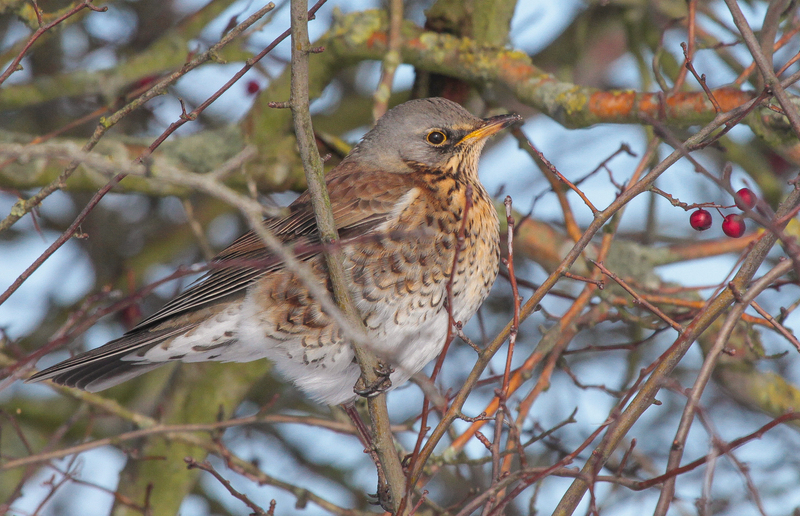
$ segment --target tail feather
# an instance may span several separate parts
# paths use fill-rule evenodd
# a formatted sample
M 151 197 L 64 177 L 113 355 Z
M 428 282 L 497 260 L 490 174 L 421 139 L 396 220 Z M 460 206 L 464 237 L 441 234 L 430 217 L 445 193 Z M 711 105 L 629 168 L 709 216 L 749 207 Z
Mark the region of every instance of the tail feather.
M 136 332 L 122 337 L 93 350 L 86 352 L 32 375 L 26 382 L 37 382 L 49 379 L 58 384 L 94 392 L 106 389 L 157 368 L 167 362 L 150 362 L 137 359 L 136 355 L 141 356 L 148 350 L 164 341 L 187 331 L 187 326 L 156 331 Z
M 60 374 L 51 378 L 55 383 L 81 389 L 90 392 L 98 392 L 114 386 L 164 365 L 164 363 L 152 363 L 130 362 L 116 360 L 98 367 L 94 365 L 80 367 Z

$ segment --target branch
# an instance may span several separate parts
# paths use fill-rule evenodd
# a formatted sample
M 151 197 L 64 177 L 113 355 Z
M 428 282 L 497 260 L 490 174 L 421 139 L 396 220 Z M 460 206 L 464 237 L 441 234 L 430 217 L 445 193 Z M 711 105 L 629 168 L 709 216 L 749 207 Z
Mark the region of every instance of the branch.
M 683 448 L 695 415 L 695 411 L 703 391 L 717 364 L 717 360 L 744 311 L 758 295 L 780 277 L 792 270 L 793 262 L 787 258 L 750 286 L 745 295 L 741 297 L 729 312 L 721 329 L 718 333 L 713 346 L 706 355 L 704 362 L 692 388 L 687 402 L 684 408 L 679 426 L 675 436 L 668 460 L 667 471 L 677 468 L 683 455 Z M 665 515 L 673 499 L 675 482 L 674 476 L 666 482 L 662 488 L 655 514 L 661 516 Z
M 43 34 L 57 25 L 86 8 L 96 12 L 106 12 L 109 7 L 96 7 L 91 4 L 91 0 L 83 0 L 67 11 L 52 21 L 46 24 L 43 23 L 42 14 L 35 2 L 33 5 L 37 18 L 39 26 L 22 49 L 0 76 L 0 85 L 8 79 L 13 73 L 22 69 L 20 64 L 26 53 Z
M 402 0 L 390 0 L 389 10 L 390 18 L 390 23 L 387 46 L 388 50 L 383 58 L 382 65 L 381 77 L 377 88 L 373 95 L 373 120 L 377 121 L 387 110 L 390 97 L 396 69 L 401 63 L 400 51 L 401 41 L 401 31 L 403 16 L 403 4 Z
M 219 0 L 209 3 L 197 12 L 187 17 L 176 26 L 167 31 L 147 48 L 137 53 L 126 60 L 122 60 L 115 67 L 90 74 L 85 70 L 59 74 L 54 76 L 36 77 L 30 83 L 18 84 L 6 84 L 0 99 L 0 111 L 17 110 L 65 97 L 84 96 L 95 96 L 113 101 L 122 94 L 129 85 L 144 77 L 160 76 L 180 68 L 185 64 L 190 42 L 199 37 L 202 30 L 232 4 L 235 0 Z M 251 54 L 234 47 L 227 47 L 218 53 L 218 58 L 230 61 L 246 59 Z M 72 21 L 75 17 L 62 22 L 62 27 Z M 30 3 L 29 0 L 20 3 Z
M 339 239 L 324 178 L 322 161 L 317 150 L 309 112 L 308 61 L 310 46 L 307 28 L 306 0 L 291 0 L 292 38 L 291 89 L 291 104 L 298 144 L 305 171 L 321 241 L 325 245 L 334 244 Z M 390 503 L 396 513 L 405 492 L 405 476 L 395 449 L 393 436 L 391 432 L 385 393 L 367 399 L 371 417 L 373 442 L 380 460 L 380 467 L 385 475 L 391 499 Z M 344 267 L 342 254 L 326 252 L 325 257 L 335 299 L 354 329 L 364 335 L 361 318 L 351 296 L 350 281 Z M 363 342 L 352 339 L 351 344 L 362 373 L 361 377 L 365 385 L 379 385 L 379 372 L 382 367 L 375 355 Z
M 593 221 L 584 233 L 555 269 L 520 309 L 520 321 L 524 321 L 534 310 L 554 285 L 571 267 L 578 259 L 597 233 L 618 211 L 635 197 L 652 187 L 657 178 L 685 155 L 677 149 L 650 170 L 642 179 L 628 187 L 605 209 L 597 213 Z M 423 466 L 450 425 L 460 414 L 464 403 L 491 359 L 512 332 L 513 322 L 509 322 L 503 329 L 484 349 L 475 365 L 447 411 L 420 453 L 420 460 L 409 475 L 411 486 L 420 478 Z M 685 146 L 690 148 L 712 136 L 716 129 L 739 114 L 735 112 L 717 115 L 713 122 L 704 127 L 685 142 Z M 634 411 L 626 423 L 631 425 L 651 403 L 652 397 L 648 400 L 641 399 L 634 407 L 628 409 Z M 661 384 L 653 384 L 646 395 L 654 397 Z M 669 366 L 669 371 L 674 366 L 693 340 L 687 342 L 675 362 Z M 800 190 L 795 192 L 788 203 L 800 202 Z M 582 485 L 576 504 L 588 486 Z M 607 460 L 607 456 L 600 459 L 600 455 L 593 455 L 593 460 Z M 614 438 L 621 439 L 627 431 L 626 429 Z M 776 240 L 772 236 L 770 247 Z M 576 481 L 572 486 L 574 487 L 581 481 Z M 606 452 L 610 455 L 613 448 Z M 746 105 L 739 109 L 747 109 Z M 707 325 L 712 321 L 703 322 Z
M 518 100 L 535 108 L 568 128 L 586 127 L 599 123 L 641 123 L 640 113 L 645 113 L 654 118 L 662 117 L 671 124 L 686 127 L 708 122 L 715 117 L 714 107 L 702 92 L 668 94 L 639 92 L 632 90 L 603 91 L 560 81 L 536 67 L 525 53 L 515 50 L 488 48 L 470 39 L 426 31 L 407 20 L 403 25 L 402 61 L 422 70 L 438 73 L 479 85 L 499 85 L 509 89 Z M 381 60 L 388 50 L 387 19 L 382 11 L 364 11 L 336 18 L 330 32 L 319 41 L 326 47 L 326 60 L 354 63 L 364 60 Z M 755 94 L 734 88 L 719 88 L 713 93 L 724 111 L 729 111 L 755 98 Z
M 108 130 L 133 111 L 143 105 L 151 99 L 166 92 L 167 87 L 192 70 L 213 59 L 218 51 L 235 39 L 247 28 L 273 8 L 274 4 L 270 3 L 229 32 L 217 43 L 182 66 L 179 70 L 160 80 L 147 91 L 107 118 L 101 120 L 88 142 L 83 146 L 82 151 L 89 152 L 93 149 Z M 72 162 L 55 180 L 28 199 L 20 199 L 12 208 L 11 212 L 0 224 L 0 232 L 4 231 L 42 202 L 49 195 L 62 188 L 78 166 L 79 162 Z M 120 175 L 116 183 L 125 176 Z
M 780 104 L 794 132 L 796 137 L 800 138 L 800 115 L 792 99 L 788 96 L 772 68 L 772 57 L 766 57 L 758 41 L 735 0 L 725 0 L 737 27 L 740 31 L 749 50 L 764 79 L 765 85 L 775 96 Z M 766 23 L 773 18 L 780 15 L 780 6 L 786 3 L 786 0 L 781 0 L 777 2 L 772 2 L 768 14 L 769 18 L 765 22 L 770 28 L 765 27 L 769 35 L 776 29 L 774 20 L 770 23 Z M 769 41 L 766 50 L 772 50 L 773 41 Z

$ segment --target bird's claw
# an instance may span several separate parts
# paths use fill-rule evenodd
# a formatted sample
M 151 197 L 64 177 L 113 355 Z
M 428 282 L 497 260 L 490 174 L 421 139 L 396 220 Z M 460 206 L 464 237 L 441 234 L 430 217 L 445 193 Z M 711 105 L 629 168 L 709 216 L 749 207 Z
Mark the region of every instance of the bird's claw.
M 387 513 L 393 513 L 394 509 L 392 502 L 392 497 L 387 484 L 379 482 L 377 488 L 377 493 L 373 494 L 368 494 L 369 502 L 372 505 L 380 505 Z
M 373 382 L 367 385 L 362 376 L 360 377 L 354 388 L 354 392 L 358 395 L 365 398 L 372 398 L 390 389 L 392 385 L 390 376 L 395 370 L 381 363 L 379 365 L 374 371 L 378 378 Z

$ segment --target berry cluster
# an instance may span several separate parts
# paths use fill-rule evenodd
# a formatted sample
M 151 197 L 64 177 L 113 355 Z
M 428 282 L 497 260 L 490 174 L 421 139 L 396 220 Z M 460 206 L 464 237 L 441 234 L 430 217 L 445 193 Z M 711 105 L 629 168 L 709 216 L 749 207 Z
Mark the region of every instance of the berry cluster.
M 746 227 L 744 220 L 741 214 L 730 214 L 725 216 L 722 225 L 723 232 L 728 236 L 734 238 L 739 238 L 745 233 Z M 712 219 L 711 214 L 706 210 L 701 208 L 694 211 L 690 216 L 690 224 L 692 228 L 698 231 L 703 231 L 709 229 L 712 224 Z M 736 205 L 743 210 L 751 209 L 756 206 L 757 199 L 754 193 L 747 188 L 742 188 L 735 193 Z

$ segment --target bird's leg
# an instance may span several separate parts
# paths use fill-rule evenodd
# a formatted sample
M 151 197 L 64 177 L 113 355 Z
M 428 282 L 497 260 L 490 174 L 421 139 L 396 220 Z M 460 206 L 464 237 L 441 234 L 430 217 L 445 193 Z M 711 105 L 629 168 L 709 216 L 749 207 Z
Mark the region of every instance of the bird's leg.
M 367 385 L 362 377 L 359 378 L 354 388 L 354 392 L 360 396 L 367 398 L 372 398 L 390 389 L 392 385 L 390 376 L 394 371 L 394 369 L 379 361 L 378 366 L 374 371 L 378 378 L 372 383 Z
M 378 478 L 377 492 L 375 496 L 383 509 L 389 512 L 392 510 L 391 497 L 390 493 L 379 457 L 372 441 L 371 433 L 360 416 L 353 402 L 341 405 L 356 428 L 359 439 L 364 447 L 366 453 L 369 455 L 376 467 Z

